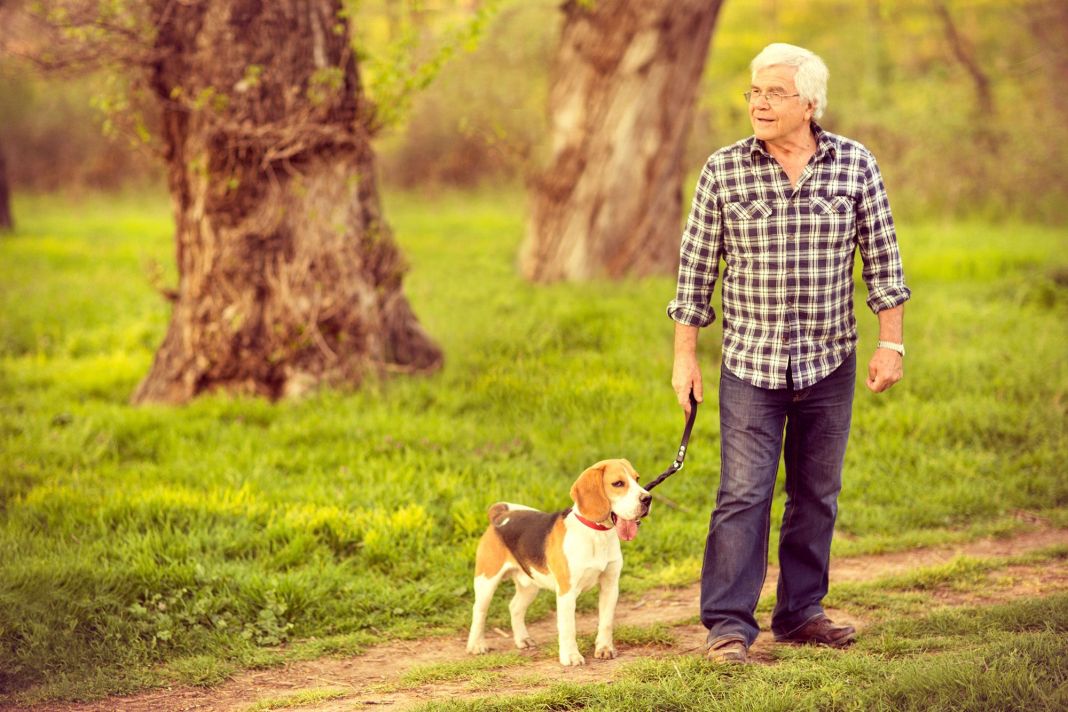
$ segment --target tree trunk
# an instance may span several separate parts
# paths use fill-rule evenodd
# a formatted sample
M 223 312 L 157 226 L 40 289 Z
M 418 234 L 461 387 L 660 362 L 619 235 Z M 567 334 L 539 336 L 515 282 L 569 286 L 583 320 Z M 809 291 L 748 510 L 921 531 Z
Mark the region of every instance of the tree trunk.
M 549 168 L 533 182 L 531 219 L 519 262 L 525 278 L 543 282 L 672 272 L 677 265 L 682 209 L 683 152 L 695 110 L 695 97 L 721 0 L 597 0 L 591 4 L 570 0 L 563 5 L 565 24 L 553 68 L 550 96 L 552 150 Z
M 175 216 L 179 280 L 170 326 L 150 371 L 133 396 L 133 402 L 184 402 L 203 392 L 220 389 L 277 397 L 296 395 L 320 383 L 358 383 L 367 373 L 385 370 L 426 371 L 439 367 L 443 354 L 420 327 L 401 289 L 405 266 L 381 212 L 368 130 L 374 110 L 364 98 L 340 0 L 206 0 L 194 3 L 151 0 L 156 57 L 147 81 L 161 109 L 161 129 Z
M 10 231 L 15 227 L 10 205 L 10 191 L 6 160 L 2 144 L 0 144 L 0 232 Z

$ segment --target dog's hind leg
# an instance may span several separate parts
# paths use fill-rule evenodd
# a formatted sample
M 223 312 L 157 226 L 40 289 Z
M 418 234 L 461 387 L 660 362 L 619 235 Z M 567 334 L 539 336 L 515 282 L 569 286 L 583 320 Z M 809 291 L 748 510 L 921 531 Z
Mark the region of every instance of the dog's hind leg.
M 467 646 L 467 653 L 478 655 L 488 653 L 488 648 L 484 635 L 485 624 L 488 610 L 494 593 L 503 577 L 505 572 L 502 570 L 493 576 L 477 575 L 474 580 L 474 591 L 475 599 L 472 611 L 472 621 Z
M 528 577 L 522 574 L 516 574 L 515 579 L 516 591 L 509 605 L 513 635 L 516 646 L 521 649 L 535 647 L 535 642 L 530 636 L 525 623 L 525 616 L 527 609 L 538 593 L 538 586 Z

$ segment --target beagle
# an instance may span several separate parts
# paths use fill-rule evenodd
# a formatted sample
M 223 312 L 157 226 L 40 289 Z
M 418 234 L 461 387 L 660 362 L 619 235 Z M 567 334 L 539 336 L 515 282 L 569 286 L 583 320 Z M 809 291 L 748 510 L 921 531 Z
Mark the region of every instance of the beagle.
M 484 635 L 487 612 L 494 592 L 502 579 L 513 578 L 517 590 L 509 606 L 513 636 L 517 648 L 534 647 L 525 623 L 525 612 L 541 587 L 556 592 L 560 663 L 566 666 L 586 664 L 576 643 L 575 614 L 577 596 L 599 583 L 599 621 L 594 654 L 597 659 L 614 659 L 613 621 L 623 560 L 619 540 L 634 540 L 642 518 L 648 515 L 652 496 L 638 484 L 639 476 L 627 459 L 613 459 L 600 462 L 583 471 L 569 492 L 576 506 L 559 512 L 548 513 L 509 503 L 495 503 L 488 511 L 490 525 L 482 536 L 477 549 L 472 622 L 466 650 L 471 654 L 482 654 L 488 651 Z

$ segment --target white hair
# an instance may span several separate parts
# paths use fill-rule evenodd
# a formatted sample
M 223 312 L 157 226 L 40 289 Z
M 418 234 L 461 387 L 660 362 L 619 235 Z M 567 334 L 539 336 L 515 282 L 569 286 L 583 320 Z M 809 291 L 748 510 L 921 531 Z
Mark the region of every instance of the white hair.
M 827 84 L 829 76 L 828 68 L 820 57 L 807 49 L 784 43 L 773 43 L 764 48 L 752 61 L 750 67 L 753 79 L 759 70 L 774 66 L 789 66 L 796 67 L 795 83 L 801 100 L 811 103 L 813 110 L 813 120 L 820 120 L 827 105 Z

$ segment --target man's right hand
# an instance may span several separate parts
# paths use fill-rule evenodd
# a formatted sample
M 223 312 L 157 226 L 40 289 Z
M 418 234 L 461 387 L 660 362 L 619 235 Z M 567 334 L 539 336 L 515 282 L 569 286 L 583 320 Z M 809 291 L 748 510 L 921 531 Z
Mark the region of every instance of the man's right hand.
M 690 412 L 689 393 L 693 392 L 695 400 L 699 403 L 703 403 L 703 387 L 702 378 L 696 352 L 698 328 L 676 323 L 674 349 L 674 359 L 672 375 L 672 386 L 676 394 L 678 402 L 688 418 Z
M 676 356 L 674 362 L 672 376 L 672 386 L 676 394 L 678 402 L 688 418 L 690 412 L 690 404 L 689 393 L 693 392 L 695 400 L 699 403 L 703 403 L 703 389 L 702 378 L 696 355 L 692 357 Z

